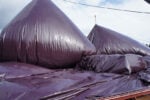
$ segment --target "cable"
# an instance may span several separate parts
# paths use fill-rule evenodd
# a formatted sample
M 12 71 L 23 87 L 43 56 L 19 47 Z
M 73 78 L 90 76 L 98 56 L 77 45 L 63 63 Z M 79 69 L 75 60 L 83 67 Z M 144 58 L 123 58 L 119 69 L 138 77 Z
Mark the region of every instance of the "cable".
M 120 11 L 127 12 L 136 13 L 149 14 L 150 14 L 150 12 L 146 12 L 138 11 L 131 10 L 121 9 L 113 8 L 100 6 L 92 5 L 87 4 L 83 3 L 74 2 L 72 1 L 64 0 L 62 1 L 68 2 L 74 4 L 82 5 L 85 6 L 99 8 L 106 9 Z

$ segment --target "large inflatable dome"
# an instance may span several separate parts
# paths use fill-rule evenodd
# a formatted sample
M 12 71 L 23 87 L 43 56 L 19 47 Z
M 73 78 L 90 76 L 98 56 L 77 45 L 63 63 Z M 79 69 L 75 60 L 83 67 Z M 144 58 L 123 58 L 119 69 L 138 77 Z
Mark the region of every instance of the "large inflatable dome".
M 95 48 L 92 44 L 81 32 L 69 19 L 66 15 L 49 0 L 32 0 L 32 2 L 28 5 L 10 22 L 8 26 L 4 28 L 0 36 L 0 53 L 1 53 L 0 57 L 1 61 L 16 61 L 30 63 L 34 64 L 41 65 L 51 68 L 61 68 L 71 66 L 73 65 L 80 60 L 82 56 L 90 55 L 94 53 L 95 52 Z
M 150 55 L 150 49 L 142 44 L 138 42 L 137 41 L 130 38 L 119 33 L 109 29 L 103 27 L 98 25 L 95 25 L 94 27 L 88 36 L 89 40 L 94 44 L 97 50 L 97 54 L 133 54 L 146 55 Z

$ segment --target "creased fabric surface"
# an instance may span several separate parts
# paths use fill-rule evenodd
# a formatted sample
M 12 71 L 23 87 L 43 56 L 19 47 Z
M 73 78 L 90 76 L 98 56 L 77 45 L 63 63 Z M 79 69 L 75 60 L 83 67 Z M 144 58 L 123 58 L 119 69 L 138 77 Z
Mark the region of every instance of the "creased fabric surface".
M 36 64 L 44 66 L 51 68 L 57 68 L 70 67 L 80 60 L 82 56 L 90 55 L 94 53 L 95 53 L 95 48 L 92 44 L 83 34 L 71 21 L 62 11 L 53 4 L 51 0 L 32 0 L 32 2 L 28 5 L 9 23 L 4 29 L 0 35 L 0 57 L 1 61 L 16 61 L 29 63 Z
M 75 69 L 54 69 L 56 70 L 42 68 L 39 66 L 35 66 L 27 64 L 21 63 L 12 62 L 8 62 L 6 63 L 0 63 L 0 100 L 12 100 L 16 99 L 19 100 L 37 100 L 42 97 L 62 91 L 77 88 L 75 89 L 80 89 L 84 86 L 86 86 L 92 83 L 102 82 L 101 83 L 93 85 L 94 86 L 89 86 L 89 89 L 77 95 L 76 94 L 74 98 L 71 99 L 80 100 L 84 100 L 85 98 L 89 98 L 97 96 L 98 97 L 106 97 L 114 94 L 125 93 L 132 90 L 138 90 L 147 87 L 139 78 L 137 74 L 127 75 L 123 75 L 108 73 L 95 73 L 91 71 L 82 71 Z M 57 96 L 54 98 L 58 98 Z M 16 70 L 16 72 L 13 71 Z M 72 92 L 69 93 L 72 94 Z
M 99 73 L 105 72 L 106 73 L 110 73 L 125 74 L 129 74 L 136 73 L 140 71 L 145 70 L 148 66 L 148 64 L 146 60 L 144 59 L 146 58 L 139 55 L 131 54 L 120 55 L 122 54 L 114 54 L 112 55 L 95 55 L 83 57 L 81 61 L 77 65 L 78 68 L 85 70 L 93 71 Z
M 130 38 L 124 35 L 114 31 L 98 25 L 95 25 L 94 27 L 88 36 L 89 40 L 95 45 L 97 52 L 97 54 L 131 54 L 146 55 L 150 55 L 150 48 L 147 47 L 133 39 Z

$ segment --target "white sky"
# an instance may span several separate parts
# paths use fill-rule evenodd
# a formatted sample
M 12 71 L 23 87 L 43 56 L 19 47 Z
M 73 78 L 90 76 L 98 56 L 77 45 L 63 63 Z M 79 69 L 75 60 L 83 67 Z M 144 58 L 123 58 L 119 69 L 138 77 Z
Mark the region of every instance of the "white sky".
M 108 28 L 112 29 L 118 32 L 122 33 L 143 43 L 150 43 L 150 14 L 140 14 L 124 12 L 115 11 L 103 9 L 89 7 L 71 4 L 71 3 L 64 2 L 63 0 L 52 0 L 68 17 L 72 20 L 85 35 L 88 35 L 95 23 L 94 16 L 95 14 L 97 17 L 97 24 L 101 25 Z M 86 3 L 88 4 L 95 5 L 110 7 L 122 9 L 134 10 L 139 11 L 150 12 L 150 4 L 148 4 L 142 0 L 69 0 L 72 1 Z M 31 0 L 0 0 L 0 30 L 15 16 L 24 6 L 28 4 Z

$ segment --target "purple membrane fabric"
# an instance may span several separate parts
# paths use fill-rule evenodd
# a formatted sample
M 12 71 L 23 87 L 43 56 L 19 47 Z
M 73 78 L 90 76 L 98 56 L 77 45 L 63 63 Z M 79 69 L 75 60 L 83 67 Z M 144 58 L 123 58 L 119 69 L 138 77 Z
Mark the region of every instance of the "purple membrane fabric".
M 0 36 L 0 53 L 1 53 L 0 57 L 2 61 L 16 61 L 29 63 L 36 64 L 44 66 L 51 68 L 60 68 L 67 67 L 73 65 L 80 60 L 82 56 L 90 55 L 94 53 L 96 51 L 94 46 L 68 18 L 65 14 L 52 3 L 51 0 L 32 0 L 32 2 L 21 11 L 10 23 L 7 27 L 5 27 Z
M 146 61 L 148 67 L 150 67 L 150 56 L 144 56 L 143 59 L 144 60 Z
M 140 79 L 146 82 L 150 83 L 150 56 L 146 56 L 142 58 L 146 61 L 147 64 L 147 66 L 146 70 L 142 70 L 139 74 Z
M 128 53 L 133 54 L 146 55 L 150 55 L 150 49 L 147 47 L 128 37 L 111 30 L 97 25 L 96 24 L 90 33 L 88 37 L 90 41 L 94 44 L 97 50 L 97 54 L 130 54 Z
M 142 71 L 138 74 L 140 79 L 146 82 L 150 83 L 150 68 L 147 68 L 147 70 L 144 70 Z
M 146 69 L 147 65 L 146 61 L 144 60 L 142 56 L 138 55 L 130 54 L 123 55 L 117 54 L 113 55 L 96 55 L 84 57 L 78 65 L 77 63 L 77 67 L 82 69 L 87 70 L 98 72 L 100 73 L 101 72 L 115 73 L 122 74 L 129 74 L 138 72 L 142 70 Z
M 56 70 L 41 68 L 39 66 L 35 66 L 27 64 L 13 62 L 5 63 L 0 63 L 0 100 L 38 100 L 41 98 L 45 98 L 49 95 L 54 95 L 48 98 L 50 100 L 56 99 L 54 100 L 65 100 L 59 98 L 66 98 L 64 99 L 70 98 L 73 100 L 83 100 L 86 98 L 103 97 L 127 92 L 145 88 L 146 87 L 136 74 L 130 75 L 124 75 L 124 76 L 116 74 L 108 73 L 96 73 L 88 71 L 80 71 L 76 69 L 54 69 Z

